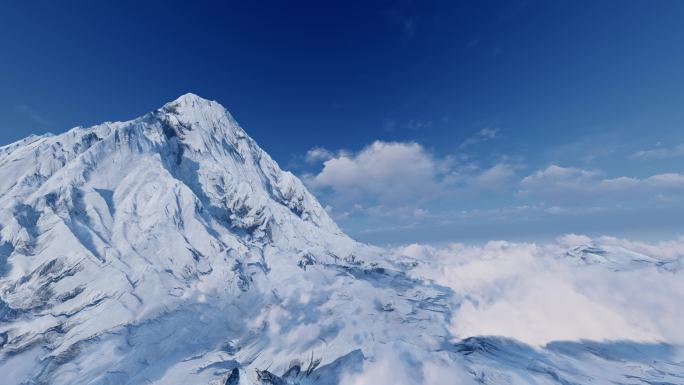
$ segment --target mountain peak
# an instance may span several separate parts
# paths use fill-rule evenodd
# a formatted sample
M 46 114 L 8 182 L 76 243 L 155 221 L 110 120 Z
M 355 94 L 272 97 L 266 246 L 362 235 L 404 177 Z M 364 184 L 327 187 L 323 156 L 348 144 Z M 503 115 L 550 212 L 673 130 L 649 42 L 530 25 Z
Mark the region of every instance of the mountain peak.
M 181 95 L 175 100 L 176 102 L 189 101 L 203 101 L 208 102 L 209 100 L 202 97 L 196 94 L 191 92 L 187 92 L 187 93 Z
M 176 99 L 166 104 L 166 105 L 183 106 L 181 107 L 194 108 L 214 104 L 218 104 L 217 102 L 206 99 L 196 94 L 188 92 L 180 96 Z
M 160 108 L 153 112 L 152 116 L 162 122 L 167 135 L 183 137 L 186 144 L 194 143 L 200 151 L 210 142 L 220 142 L 225 139 L 233 143 L 236 138 L 246 137 L 247 135 L 228 111 L 218 102 L 209 100 L 192 93 L 186 93 L 174 100 L 165 104 Z
M 225 114 L 229 115 L 225 108 L 217 102 L 203 98 L 193 93 L 187 93 L 180 96 L 176 99 L 167 103 L 158 110 L 166 112 L 172 112 L 178 115 L 183 115 L 189 113 L 196 113 L 201 111 L 205 113 L 212 112 L 215 114 Z
M 282 170 L 277 164 L 241 127 L 222 105 L 191 93 L 186 93 L 143 117 L 125 122 L 106 123 L 87 128 L 78 127 L 54 137 L 25 141 L 3 150 L 0 159 L 0 212 L 3 207 L 3 197 L 14 197 L 41 211 L 45 196 L 61 197 L 66 186 L 80 194 L 91 191 L 124 189 L 126 175 L 157 168 L 155 183 L 172 185 L 188 191 L 212 219 L 242 241 L 274 242 L 276 238 L 285 243 L 290 235 L 311 239 L 314 244 L 320 244 L 327 235 L 311 235 L 320 232 L 329 234 L 331 242 L 355 247 L 355 243 L 343 234 L 300 180 L 290 173 Z M 83 203 L 73 201 L 78 197 L 64 196 L 65 212 Z M 125 160 L 126 165 L 118 168 L 116 178 L 108 166 Z M 10 214 L 14 212 L 13 201 L 6 201 Z M 11 163 L 13 167 L 1 167 Z

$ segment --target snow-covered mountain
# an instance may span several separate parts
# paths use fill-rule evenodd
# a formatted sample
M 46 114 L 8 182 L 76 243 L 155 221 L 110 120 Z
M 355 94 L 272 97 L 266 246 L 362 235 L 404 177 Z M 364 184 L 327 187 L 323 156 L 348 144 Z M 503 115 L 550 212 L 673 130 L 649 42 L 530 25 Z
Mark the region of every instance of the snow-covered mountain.
M 414 336 L 417 344 L 421 334 L 407 332 L 418 324 L 444 336 L 444 312 L 439 289 L 411 282 L 380 257 L 382 251 L 353 241 L 342 232 L 298 179 L 280 168 L 237 124 L 221 105 L 188 94 L 138 119 L 75 129 L 58 136 L 34 136 L 0 149 L 1 297 L 0 351 L 3 373 L 12 373 L 6 383 L 208 383 L 239 367 L 245 378 L 255 377 L 257 368 L 283 375 L 293 360 L 320 362 L 318 371 L 336 360 L 358 360 L 362 350 L 392 339 L 385 322 L 393 323 L 392 331 Z
M 645 267 L 657 267 L 661 269 L 675 271 L 681 269 L 681 260 L 677 259 L 675 260 L 658 258 L 650 256 L 618 246 L 612 245 L 597 245 L 589 243 L 575 246 L 566 251 L 565 257 L 569 258 L 579 265 L 592 265 L 597 264 L 605 266 L 616 271 L 634 270 Z
M 557 344 L 541 350 L 504 338 L 485 337 L 455 338 L 449 323 L 467 294 L 410 273 L 421 261 L 401 259 L 391 252 L 355 242 L 343 233 L 297 177 L 283 170 L 249 137 L 222 106 L 189 93 L 142 117 L 126 122 L 110 122 L 87 128 L 78 127 L 59 135 L 34 136 L 0 148 L 0 384 L 289 384 L 388 383 L 361 379 L 360 373 L 376 369 L 397 384 L 526 383 L 684 383 L 682 361 L 672 362 L 671 345 L 645 345 Z M 573 249 L 566 256 L 588 263 L 616 262 L 594 249 Z M 609 361 L 613 378 L 591 371 Z

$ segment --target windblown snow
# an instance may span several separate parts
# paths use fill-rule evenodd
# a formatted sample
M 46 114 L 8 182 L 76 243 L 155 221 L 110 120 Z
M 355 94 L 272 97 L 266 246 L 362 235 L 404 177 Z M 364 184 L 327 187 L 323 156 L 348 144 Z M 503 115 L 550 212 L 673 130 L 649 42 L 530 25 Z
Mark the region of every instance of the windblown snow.
M 281 169 L 242 129 L 222 106 L 189 93 L 142 117 L 126 122 L 110 122 L 88 128 L 77 127 L 61 135 L 33 136 L 0 148 L 0 384 L 271 384 L 275 385 L 314 384 L 684 384 L 684 337 L 676 323 L 683 318 L 684 290 L 680 254 L 659 255 L 588 239 L 567 248 L 498 243 L 478 250 L 459 245 L 441 251 L 416 245 L 391 251 L 360 244 L 344 234 L 296 176 Z M 608 282 L 621 292 L 612 293 L 603 282 Z M 639 294 L 639 289 L 650 290 L 654 297 Z M 564 294 L 559 303 L 553 292 Z

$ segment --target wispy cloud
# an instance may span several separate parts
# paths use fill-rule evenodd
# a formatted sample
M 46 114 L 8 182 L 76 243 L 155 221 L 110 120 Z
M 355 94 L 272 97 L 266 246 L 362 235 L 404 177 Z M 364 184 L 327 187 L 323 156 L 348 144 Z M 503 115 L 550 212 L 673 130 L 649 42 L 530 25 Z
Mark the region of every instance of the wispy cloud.
M 420 130 L 432 127 L 432 121 L 426 121 L 414 120 L 412 119 L 407 122 L 405 126 L 407 129 L 417 131 L 415 130 Z
M 411 119 L 407 121 L 402 122 L 392 118 L 384 118 L 381 124 L 382 129 L 387 132 L 392 132 L 399 129 L 404 129 L 408 130 L 415 131 L 426 129 L 433 127 L 433 121 L 429 120 L 425 120 Z
M 660 147 L 651 149 L 641 150 L 636 152 L 632 154 L 632 158 L 641 160 L 662 159 L 684 156 L 684 143 L 671 147 Z
M 27 105 L 19 105 L 15 107 L 17 111 L 25 116 L 35 123 L 39 124 L 41 126 L 46 127 L 50 125 L 50 121 L 46 119 L 34 109 Z
M 494 139 L 498 137 L 501 131 L 498 128 L 486 127 L 483 128 L 475 134 L 468 138 L 462 143 L 461 142 L 460 148 L 463 148 L 478 144 L 479 143 L 489 141 Z
M 307 151 L 305 158 L 306 163 L 314 163 L 324 161 L 331 159 L 335 155 L 330 151 L 321 147 L 314 147 Z
M 618 132 L 607 129 L 601 129 L 593 133 L 577 137 L 570 141 L 541 148 L 539 150 L 544 157 L 555 163 L 563 163 L 584 166 L 591 165 L 595 167 L 600 164 L 619 157 L 628 156 L 633 150 L 628 139 L 621 136 Z
M 647 199 L 661 195 L 674 194 L 681 194 L 684 190 L 684 175 L 677 173 L 661 173 L 642 178 L 625 176 L 611 178 L 605 177 L 603 172 L 596 170 L 589 170 L 572 167 L 564 167 L 556 165 L 551 165 L 546 168 L 539 170 L 524 178 L 520 181 L 518 195 L 525 197 L 539 199 L 550 202 L 570 202 L 582 204 L 593 199 L 608 199 L 615 202 L 633 199 Z

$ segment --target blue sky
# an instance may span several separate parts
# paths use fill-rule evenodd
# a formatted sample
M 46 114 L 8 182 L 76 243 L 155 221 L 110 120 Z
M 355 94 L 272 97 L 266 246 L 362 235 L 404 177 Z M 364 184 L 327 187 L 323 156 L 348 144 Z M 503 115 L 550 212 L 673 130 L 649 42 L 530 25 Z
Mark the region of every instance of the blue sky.
M 327 1 L 234 1 L 3 2 L 0 9 L 0 143 L 8 143 L 32 133 L 60 132 L 74 126 L 136 117 L 188 91 L 223 103 L 250 133 L 283 167 L 301 175 L 344 229 L 361 240 L 377 243 L 468 241 L 499 238 L 536 240 L 570 232 L 652 239 L 681 234 L 684 209 L 684 74 L 684 1 L 606 1 Z

